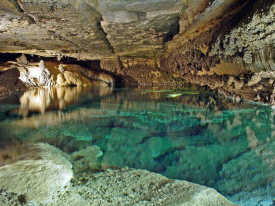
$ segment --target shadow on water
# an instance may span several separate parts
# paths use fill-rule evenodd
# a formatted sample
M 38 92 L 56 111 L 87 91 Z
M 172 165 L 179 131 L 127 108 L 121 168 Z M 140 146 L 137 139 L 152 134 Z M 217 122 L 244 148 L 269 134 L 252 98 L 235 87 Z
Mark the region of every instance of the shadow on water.
M 70 88 L 40 89 L 29 90 L 17 98 L 17 102 L 2 102 L 0 109 L 2 116 L 0 123 L 0 165 L 9 164 L 21 158 L 25 151 L 23 144 L 30 142 L 46 142 L 55 146 L 68 153 L 82 149 L 92 145 L 97 145 L 104 152 L 101 160 L 102 168 L 127 166 L 144 169 L 162 174 L 170 178 L 181 179 L 213 187 L 233 201 L 253 201 L 253 198 L 271 200 L 275 189 L 275 153 L 275 129 L 274 120 L 275 112 L 270 107 L 244 102 L 237 103 L 205 89 L 191 88 L 186 89 L 166 88 L 128 88 L 118 89 L 104 88 L 74 87 Z

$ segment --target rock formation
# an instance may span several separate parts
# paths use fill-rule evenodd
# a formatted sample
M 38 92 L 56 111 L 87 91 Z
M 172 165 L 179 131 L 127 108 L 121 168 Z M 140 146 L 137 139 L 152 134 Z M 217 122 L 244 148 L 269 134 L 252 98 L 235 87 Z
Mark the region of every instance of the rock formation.
M 10 61 L 2 66 L 7 69 L 0 74 L 0 81 L 3 81 L 0 91 L 5 94 L 15 90 L 30 88 L 52 87 L 79 86 L 111 86 L 111 87 L 115 85 L 115 79 L 110 75 L 103 72 L 95 72 L 81 66 L 72 64 L 61 64 L 58 62 L 44 62 L 42 59 L 39 63 L 37 62 L 28 62 L 24 54 L 15 60 L 17 60 L 17 62 Z
M 27 154 L 23 154 L 22 160 L 16 162 L 2 167 L 0 167 L 0 190 L 8 192 L 5 194 L 13 193 L 20 195 L 24 198 L 26 202 L 30 202 L 34 204 L 43 204 L 54 201 L 54 200 L 58 195 L 62 195 L 67 189 L 73 176 L 72 167 L 65 154 L 60 151 L 56 148 L 47 144 L 40 143 L 38 144 L 25 146 Z M 4 202 L 0 205 L 7 205 L 9 204 Z M 0 204 L 2 200 L 0 197 Z
M 148 1 L 134 0 L 130 1 L 120 0 L 116 1 L 106 0 L 101 1 L 93 0 L 72 2 L 68 1 L 48 1 L 24 0 L 18 1 L 2 0 L 0 14 L 1 18 L 0 27 L 0 53 L 22 53 L 47 57 L 53 57 L 62 62 L 69 58 L 73 58 L 78 61 L 87 60 L 85 64 L 94 69 L 94 63 L 90 64 L 93 59 L 101 62 L 98 68 L 102 74 L 95 75 L 92 79 L 101 80 L 110 85 L 115 84 L 112 76 L 105 77 L 108 73 L 121 78 L 120 84 L 180 84 L 184 81 L 192 82 L 201 85 L 207 85 L 237 99 L 246 98 L 253 100 L 274 104 L 273 83 L 273 73 L 266 83 L 265 77 L 252 86 L 251 78 L 261 72 L 273 72 L 275 67 L 273 61 L 274 57 L 273 46 L 275 39 L 273 33 L 274 14 L 275 3 L 271 0 L 264 1 L 242 0 L 238 1 L 234 0 L 225 1 L 215 0 L 186 1 L 174 0 L 152 0 Z M 65 85 L 72 84 L 83 85 L 77 80 L 72 80 L 71 73 L 69 82 L 65 81 L 62 67 L 59 68 L 61 74 L 57 77 L 58 84 Z M 22 56 L 21 58 L 17 58 L 18 62 L 25 65 L 29 63 L 28 57 Z M 23 80 L 27 76 L 21 71 Z M 91 75 L 86 73 L 85 77 L 90 79 Z M 48 84 L 52 84 L 50 75 Z M 89 85 L 85 79 L 84 85 Z M 44 77 L 48 76 L 45 72 Z
M 54 76 L 51 76 L 49 71 L 46 67 L 45 69 L 44 61 L 42 60 L 41 60 L 38 67 L 35 67 L 27 69 L 28 70 L 23 69 L 20 71 L 20 75 L 19 79 L 23 82 L 29 87 L 49 87 L 54 86 L 53 77 Z
M 158 174 L 151 173 L 143 170 L 134 170 L 125 168 L 120 170 L 110 170 L 103 172 L 99 172 L 92 175 L 79 178 L 74 182 L 74 186 L 65 194 L 63 198 L 56 202 L 59 205 L 65 204 L 71 206 L 78 204 L 85 205 L 117 205 L 121 204 L 126 205 L 139 205 L 143 206 L 152 205 L 175 206 L 179 205 L 186 206 L 192 205 L 197 206 L 210 206 L 214 205 L 219 206 L 235 206 L 222 196 L 212 189 L 201 186 L 184 181 L 176 181 L 168 179 Z
M 103 154 L 103 153 L 98 146 L 91 146 L 84 149 L 74 152 L 71 155 L 74 168 L 73 166 L 73 168 L 76 173 L 79 173 L 89 171 L 96 171 L 100 170 L 101 166 L 99 160 L 98 160 Z M 90 139 L 85 139 L 88 140 Z
M 71 158 L 56 148 L 47 144 L 41 143 L 26 147 L 23 159 L 19 161 L 0 168 L 1 179 L 0 186 L 0 204 L 4 206 L 13 205 L 45 205 L 49 206 L 58 205 L 66 205 L 70 206 L 77 205 L 147 205 L 191 205 L 210 206 L 214 205 L 221 206 L 235 206 L 213 189 L 202 186 L 185 181 L 171 180 L 160 175 L 143 170 L 138 170 L 130 169 L 126 167 L 121 169 L 109 169 L 105 171 L 94 171 L 99 170 L 98 159 L 103 154 L 97 146 L 91 146 L 79 151 L 72 153 Z M 72 177 L 72 166 L 68 159 L 72 161 L 75 173 L 75 177 L 70 186 L 70 181 Z
M 3 95 L 8 94 L 13 91 L 22 89 L 26 89 L 26 87 L 23 82 L 19 79 L 20 75 L 20 73 L 17 68 L 13 68 L 13 69 L 8 70 L 0 73 L 0 96 Z

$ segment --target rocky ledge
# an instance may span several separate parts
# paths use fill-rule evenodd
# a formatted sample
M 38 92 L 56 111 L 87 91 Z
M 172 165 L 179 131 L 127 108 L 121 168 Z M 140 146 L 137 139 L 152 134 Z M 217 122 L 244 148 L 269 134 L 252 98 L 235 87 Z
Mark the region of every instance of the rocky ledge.
M 214 205 L 219 206 L 233 206 L 233 204 L 213 189 L 202 186 L 185 181 L 172 180 L 156 174 L 143 170 L 138 170 L 130 169 L 126 167 L 121 169 L 106 169 L 99 172 L 99 165 L 98 158 L 103 155 L 99 148 L 95 146 L 91 146 L 87 148 L 73 153 L 69 156 L 54 147 L 44 143 L 30 145 L 19 145 L 21 153 L 16 156 L 17 162 L 7 162 L 7 165 L 0 167 L 0 204 L 4 206 L 13 205 L 117 205 L 180 205 L 184 206 L 191 205 L 210 206 Z M 73 178 L 73 169 L 75 173 Z

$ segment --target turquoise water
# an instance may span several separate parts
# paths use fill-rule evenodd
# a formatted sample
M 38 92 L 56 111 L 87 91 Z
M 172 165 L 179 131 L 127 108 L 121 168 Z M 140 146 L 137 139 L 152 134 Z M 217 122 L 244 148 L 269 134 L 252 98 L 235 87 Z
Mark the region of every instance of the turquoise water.
M 100 160 L 102 169 L 106 168 L 127 166 L 133 168 L 144 169 L 161 174 L 170 178 L 186 180 L 214 188 L 232 201 L 242 205 L 271 205 L 275 195 L 275 110 L 268 106 L 249 102 L 235 102 L 218 94 L 205 89 L 192 87 L 183 89 L 171 88 L 125 88 L 121 89 L 101 88 L 82 88 L 75 87 L 69 88 L 29 90 L 25 92 L 15 93 L 6 98 L 0 99 L 0 151 L 9 149 L 11 154 L 0 157 L 0 166 L 12 161 L 16 161 L 16 156 L 12 148 L 19 144 L 27 142 L 46 142 L 55 146 L 68 153 L 79 150 L 91 145 L 97 145 L 104 152 Z

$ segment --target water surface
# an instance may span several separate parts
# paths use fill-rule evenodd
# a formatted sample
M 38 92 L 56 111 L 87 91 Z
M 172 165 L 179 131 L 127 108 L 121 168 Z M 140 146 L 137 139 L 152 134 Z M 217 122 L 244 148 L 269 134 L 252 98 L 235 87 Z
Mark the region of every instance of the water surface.
M 46 142 L 56 146 L 68 154 L 91 145 L 98 145 L 103 152 L 101 162 L 102 168 L 128 166 L 132 168 L 144 169 L 161 174 L 170 178 L 186 180 L 214 188 L 232 201 L 242 205 L 272 205 L 275 193 L 275 153 L 275 128 L 274 119 L 275 111 L 268 106 L 249 102 L 235 102 L 218 94 L 202 88 L 189 87 L 184 89 L 174 88 L 129 88 L 117 89 L 105 88 L 74 87 L 70 88 L 44 89 L 30 90 L 13 94 L 6 98 L 0 99 L 0 166 L 16 161 L 16 146 L 28 142 Z

